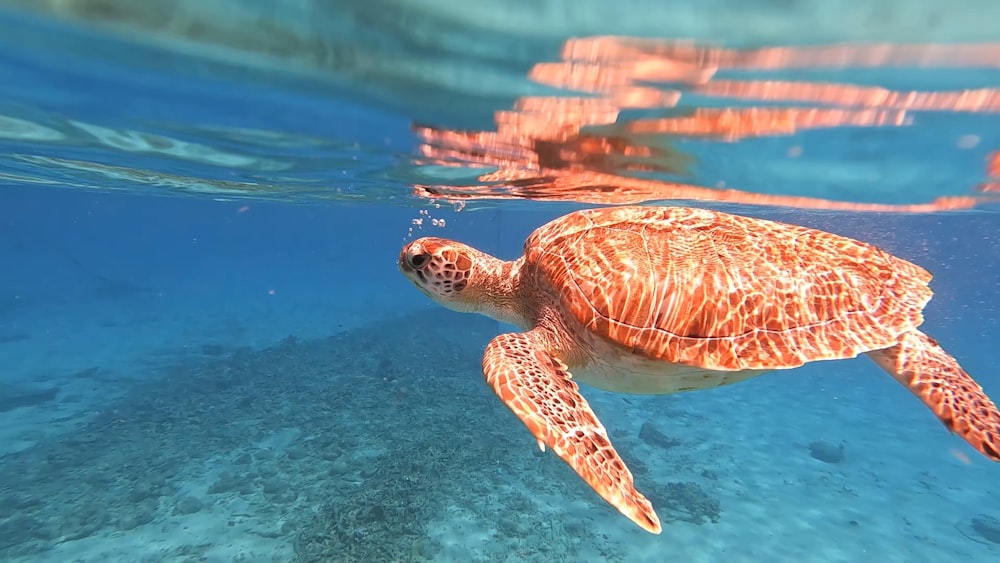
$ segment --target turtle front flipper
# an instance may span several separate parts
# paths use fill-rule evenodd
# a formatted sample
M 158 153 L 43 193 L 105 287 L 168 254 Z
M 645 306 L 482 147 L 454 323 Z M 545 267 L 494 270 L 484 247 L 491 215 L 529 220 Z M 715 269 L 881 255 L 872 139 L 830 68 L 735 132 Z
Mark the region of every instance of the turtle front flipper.
M 604 499 L 641 527 L 652 533 L 660 533 L 661 525 L 649 501 L 635 489 L 632 475 L 610 442 L 605 429 L 581 394 L 565 364 L 550 352 L 545 332 L 539 328 L 525 333 L 500 334 L 488 344 L 483 357 L 483 369 L 486 380 L 505 405 L 515 413 L 540 443 L 549 447 Z
M 917 330 L 913 330 L 902 335 L 899 343 L 891 348 L 867 353 L 875 362 L 925 403 L 949 430 L 959 435 L 982 454 L 994 461 L 1000 461 L 1000 411 L 975 380 L 961 368 L 957 361 L 932 338 Z

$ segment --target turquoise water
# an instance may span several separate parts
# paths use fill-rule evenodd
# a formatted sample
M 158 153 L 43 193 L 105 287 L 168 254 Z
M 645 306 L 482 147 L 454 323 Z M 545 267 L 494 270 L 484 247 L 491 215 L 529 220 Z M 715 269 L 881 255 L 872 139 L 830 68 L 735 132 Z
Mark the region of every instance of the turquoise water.
M 627 2 L 612 10 L 597 3 L 305 2 L 19 2 L 0 2 L 0 430 L 0 561 L 686 561 L 904 562 L 995 561 L 1000 553 L 1000 468 L 944 429 L 929 410 L 867 359 L 815 363 L 717 389 L 665 396 L 620 395 L 580 386 L 663 523 L 662 535 L 649 535 L 603 501 L 551 451 L 544 451 L 483 381 L 480 356 L 490 339 L 510 326 L 442 309 L 413 288 L 396 267 L 401 246 L 421 235 L 447 236 L 512 260 L 531 230 L 571 210 L 620 203 L 692 205 L 806 225 L 868 241 L 926 268 L 935 275 L 923 326 L 995 397 L 1000 397 L 996 335 L 1000 328 L 1000 64 L 996 3 L 892 4 Z M 577 74 L 571 89 L 553 83 L 569 68 Z

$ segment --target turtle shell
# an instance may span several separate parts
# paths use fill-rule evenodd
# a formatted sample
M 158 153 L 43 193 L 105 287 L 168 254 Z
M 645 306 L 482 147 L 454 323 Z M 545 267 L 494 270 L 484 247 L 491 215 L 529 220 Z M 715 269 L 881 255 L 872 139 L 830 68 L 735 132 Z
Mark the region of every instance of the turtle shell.
M 933 294 L 927 286 L 932 276 L 924 269 L 869 244 L 815 229 L 702 209 L 634 206 L 593 209 L 568 214 L 537 229 L 526 241 L 523 276 L 533 279 L 534 287 L 546 289 L 561 308 L 566 320 L 641 357 L 723 371 L 791 368 L 810 361 L 847 358 L 897 344 L 900 334 L 923 323 L 922 310 Z

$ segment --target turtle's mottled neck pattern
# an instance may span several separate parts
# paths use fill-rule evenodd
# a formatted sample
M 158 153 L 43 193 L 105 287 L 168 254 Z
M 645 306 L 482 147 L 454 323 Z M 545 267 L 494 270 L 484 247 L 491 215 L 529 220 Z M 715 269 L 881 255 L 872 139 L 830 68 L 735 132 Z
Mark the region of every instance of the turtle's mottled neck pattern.
M 525 329 L 527 321 L 523 311 L 523 303 L 519 296 L 520 287 L 520 274 L 523 260 L 506 261 L 484 254 L 481 263 L 477 265 L 476 285 L 482 293 L 482 302 L 479 307 L 478 312 L 502 322 L 508 323 Z

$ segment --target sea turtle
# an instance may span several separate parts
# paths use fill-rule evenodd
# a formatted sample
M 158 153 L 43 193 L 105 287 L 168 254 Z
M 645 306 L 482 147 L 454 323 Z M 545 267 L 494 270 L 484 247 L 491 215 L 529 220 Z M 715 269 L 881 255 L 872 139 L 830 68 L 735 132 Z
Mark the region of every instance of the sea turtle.
M 529 429 L 542 449 L 547 445 L 609 503 L 648 532 L 659 533 L 662 527 L 649 501 L 635 489 L 632 475 L 610 442 L 607 432 L 579 391 L 576 380 L 613 392 L 660 394 L 709 388 L 737 382 L 772 370 L 792 368 L 811 361 L 850 358 L 863 352 L 925 403 L 946 426 L 991 460 L 1000 461 L 1000 412 L 979 386 L 937 342 L 916 328 L 923 322 L 922 309 L 932 296 L 928 271 L 869 244 L 814 229 L 703 209 L 676 207 L 633 206 L 591 209 L 570 213 L 535 230 L 526 240 L 521 258 L 506 262 L 458 242 L 430 237 L 413 240 L 402 249 L 398 263 L 401 272 L 429 297 L 452 310 L 481 313 L 519 327 L 524 331 L 498 335 L 485 348 L 482 365 L 487 384 Z

